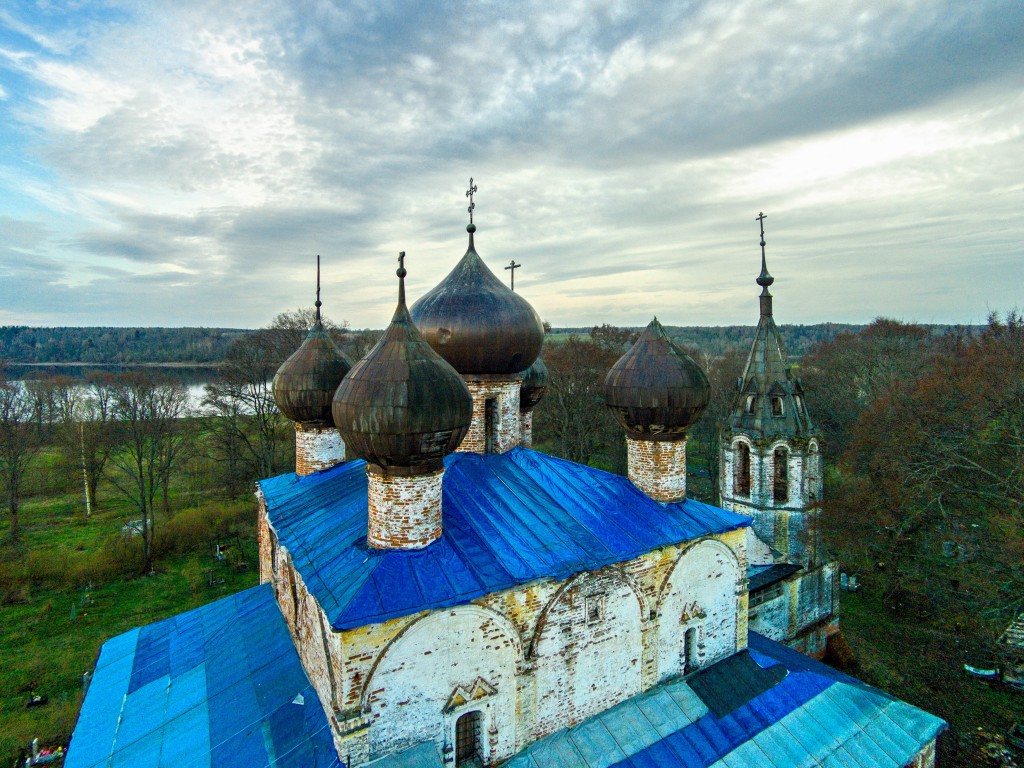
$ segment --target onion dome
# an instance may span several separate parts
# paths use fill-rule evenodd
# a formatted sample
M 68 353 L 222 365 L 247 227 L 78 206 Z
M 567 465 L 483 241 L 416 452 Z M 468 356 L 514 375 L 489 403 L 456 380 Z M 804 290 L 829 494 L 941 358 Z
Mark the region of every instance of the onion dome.
M 468 430 L 472 413 L 472 401 L 466 384 L 455 370 L 431 348 L 414 325 L 406 306 L 404 279 L 404 251 L 400 256 L 398 305 L 390 325 L 376 345 L 355 365 L 338 387 L 333 400 L 334 422 L 349 449 L 356 455 L 383 469 L 403 469 L 415 474 L 441 468 L 443 457 L 456 449 Z
M 323 326 L 320 309 L 319 260 L 318 256 L 317 279 L 316 320 L 313 327 L 299 348 L 278 368 L 272 383 L 273 396 L 281 412 L 289 419 L 296 422 L 332 422 L 332 398 L 340 382 L 352 367 L 352 362 L 335 344 Z
M 604 387 L 606 404 L 633 439 L 679 439 L 699 417 L 709 403 L 710 385 L 704 372 L 678 345 L 671 341 L 661 324 L 654 318 L 632 347 L 617 361 L 606 377 Z
M 469 246 L 467 252 L 453 270 L 434 288 L 418 300 L 411 308 L 412 318 L 429 344 L 461 374 L 515 374 L 530 367 L 540 354 L 544 334 L 542 320 L 530 304 L 503 284 L 487 267 L 475 250 L 474 235 L 476 228 L 472 221 L 472 211 L 476 204 L 470 203 Z M 471 178 L 469 197 L 476 190 Z
M 520 410 L 525 411 L 533 409 L 543 397 L 546 389 L 548 377 L 548 370 L 540 357 L 524 372 L 524 378 L 520 388 Z

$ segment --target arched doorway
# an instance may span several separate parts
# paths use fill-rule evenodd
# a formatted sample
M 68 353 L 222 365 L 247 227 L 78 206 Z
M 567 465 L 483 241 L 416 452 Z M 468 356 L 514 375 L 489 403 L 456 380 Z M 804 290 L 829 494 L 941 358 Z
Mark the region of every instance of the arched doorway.
M 470 766 L 481 765 L 481 729 L 482 713 L 478 710 L 461 715 L 456 722 L 455 761 L 455 766 Z

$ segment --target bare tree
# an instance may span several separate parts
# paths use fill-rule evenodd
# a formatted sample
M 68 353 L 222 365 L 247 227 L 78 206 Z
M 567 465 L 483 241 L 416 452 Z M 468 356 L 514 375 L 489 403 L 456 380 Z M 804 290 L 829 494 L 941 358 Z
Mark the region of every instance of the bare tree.
M 111 386 L 111 405 L 118 436 L 117 446 L 110 459 L 117 472 L 110 473 L 112 483 L 138 510 L 143 542 L 143 573 L 152 571 L 156 498 L 161 496 L 166 511 L 168 504 L 168 489 L 172 471 L 180 460 L 187 438 L 187 425 L 184 419 L 188 414 L 187 390 L 180 384 L 160 381 L 147 374 L 132 373 L 116 377 Z
M 39 437 L 33 426 L 32 402 L 24 387 L 15 382 L 8 382 L 0 369 L 0 472 L 9 515 L 9 528 L 11 540 L 19 538 L 19 504 L 26 472 L 30 464 L 40 447 Z

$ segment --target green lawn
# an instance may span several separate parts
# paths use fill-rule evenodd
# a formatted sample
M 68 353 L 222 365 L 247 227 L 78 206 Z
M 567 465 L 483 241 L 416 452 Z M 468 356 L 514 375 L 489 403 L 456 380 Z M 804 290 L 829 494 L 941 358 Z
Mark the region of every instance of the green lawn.
M 178 512 L 169 520 L 158 514 L 158 533 L 163 529 L 167 534 L 158 545 L 162 550 L 154 576 L 136 578 L 139 538 L 126 543 L 120 533 L 124 521 L 136 516 L 106 488 L 107 497 L 96 514 L 86 520 L 77 495 L 29 499 L 22 508 L 22 540 L 14 546 L 8 540 L 0 544 L 0 655 L 5 661 L 0 667 L 0 759 L 11 766 L 21 749 L 37 736 L 42 744 L 67 744 L 83 697 L 83 673 L 93 669 L 102 642 L 140 625 L 159 620 L 257 584 L 254 503 L 250 502 L 198 502 Z M 210 543 L 220 533 L 240 536 L 242 556 L 249 566 L 243 571 L 215 561 L 210 553 Z M 49 698 L 46 706 L 25 708 L 31 691 Z M 208 586 L 208 573 L 224 583 Z

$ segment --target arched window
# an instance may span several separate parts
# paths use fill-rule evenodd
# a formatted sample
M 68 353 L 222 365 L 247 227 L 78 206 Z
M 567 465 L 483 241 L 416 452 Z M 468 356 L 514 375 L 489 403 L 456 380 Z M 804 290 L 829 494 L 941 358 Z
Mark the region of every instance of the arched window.
M 747 395 L 745 403 L 745 412 L 748 414 L 754 414 L 755 410 L 756 396 L 754 395 Z
M 736 495 L 743 496 L 749 496 L 751 485 L 751 459 L 749 446 L 744 442 L 739 442 L 736 446 L 736 456 L 734 474 L 734 491 Z
M 775 503 L 787 503 L 789 499 L 788 456 L 788 451 L 783 447 L 779 447 L 774 452 L 773 456 L 774 460 L 773 497 Z
M 784 409 L 783 398 L 779 396 L 770 396 L 771 413 L 773 417 L 782 417 L 784 414 Z
M 456 722 L 456 753 L 455 766 L 476 765 L 482 757 L 480 747 L 481 711 L 473 711 L 460 716 Z

